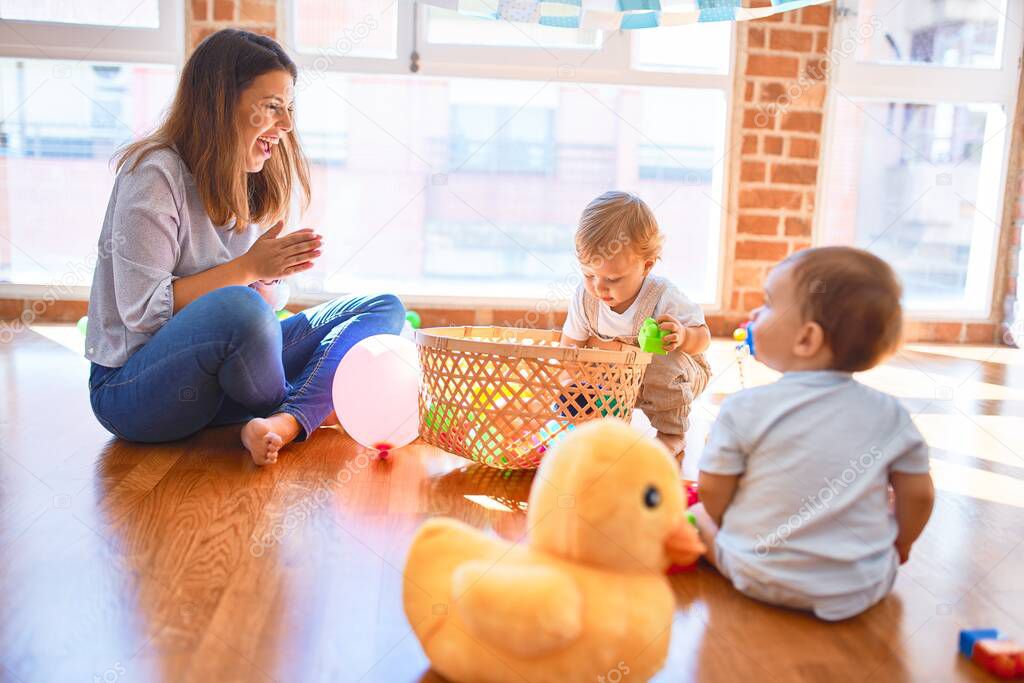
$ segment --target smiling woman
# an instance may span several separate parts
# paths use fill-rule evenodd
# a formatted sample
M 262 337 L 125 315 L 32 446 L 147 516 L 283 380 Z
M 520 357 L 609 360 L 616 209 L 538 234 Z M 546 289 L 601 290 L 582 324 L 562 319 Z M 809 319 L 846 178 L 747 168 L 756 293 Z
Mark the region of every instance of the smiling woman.
M 271 307 L 277 281 L 310 268 L 321 253 L 321 237 L 309 228 L 282 235 L 294 189 L 309 203 L 309 183 L 306 161 L 292 127 L 292 100 L 297 67 L 274 40 L 248 32 L 226 29 L 207 38 L 187 61 L 167 119 L 154 133 L 124 148 L 117 156 L 117 176 L 102 229 L 89 308 L 86 355 L 93 363 L 89 384 L 93 411 L 103 426 L 116 435 L 132 441 L 157 442 L 182 438 L 210 425 L 246 422 L 240 439 L 258 465 L 273 463 L 284 444 L 307 437 L 329 417 L 334 369 L 348 349 L 368 335 L 399 332 L 405 313 L 398 299 L 388 295 L 333 300 L 279 322 Z

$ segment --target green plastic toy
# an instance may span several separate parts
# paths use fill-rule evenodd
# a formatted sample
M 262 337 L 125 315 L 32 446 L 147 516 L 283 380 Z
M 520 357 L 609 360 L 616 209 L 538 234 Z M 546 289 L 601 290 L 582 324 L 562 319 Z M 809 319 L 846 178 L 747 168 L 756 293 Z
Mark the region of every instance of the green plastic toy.
M 661 329 L 655 318 L 646 318 L 642 324 L 638 336 L 638 344 L 642 351 L 666 356 L 667 352 L 664 348 L 663 338 L 670 332 Z
M 421 317 L 417 312 L 413 310 L 409 310 L 406 314 L 406 319 L 414 330 L 416 329 L 420 329 L 422 323 Z

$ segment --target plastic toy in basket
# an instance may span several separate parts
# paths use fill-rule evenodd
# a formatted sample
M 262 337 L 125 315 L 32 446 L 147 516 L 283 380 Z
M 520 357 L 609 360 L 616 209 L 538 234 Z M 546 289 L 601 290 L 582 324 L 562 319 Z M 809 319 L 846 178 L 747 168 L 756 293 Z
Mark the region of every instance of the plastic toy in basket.
M 559 344 L 561 331 L 494 327 L 455 327 L 418 330 L 416 335 L 422 373 L 420 404 L 421 436 L 426 442 L 467 458 L 500 469 L 535 469 L 552 444 L 578 425 L 603 416 L 614 416 L 628 422 L 651 356 L 625 344 L 614 350 L 564 347 Z

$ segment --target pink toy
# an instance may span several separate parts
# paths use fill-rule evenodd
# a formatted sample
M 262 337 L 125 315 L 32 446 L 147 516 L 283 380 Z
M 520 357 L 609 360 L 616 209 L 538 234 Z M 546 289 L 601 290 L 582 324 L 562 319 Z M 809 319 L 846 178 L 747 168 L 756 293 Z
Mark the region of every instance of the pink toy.
M 419 366 L 416 346 L 410 341 L 395 335 L 375 335 L 360 341 L 343 356 L 335 375 L 333 385 L 334 407 L 342 427 L 356 441 L 366 447 L 376 449 L 384 460 L 390 451 L 408 444 L 418 436 L 419 419 L 418 414 Z

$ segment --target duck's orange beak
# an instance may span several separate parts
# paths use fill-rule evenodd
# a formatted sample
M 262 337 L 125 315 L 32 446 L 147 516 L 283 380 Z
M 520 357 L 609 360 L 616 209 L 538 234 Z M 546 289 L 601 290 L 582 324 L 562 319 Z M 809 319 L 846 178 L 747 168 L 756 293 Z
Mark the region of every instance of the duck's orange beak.
M 691 565 L 707 550 L 700 538 L 696 529 L 685 517 L 671 529 L 665 540 L 665 548 L 667 556 L 673 564 L 683 566 Z

